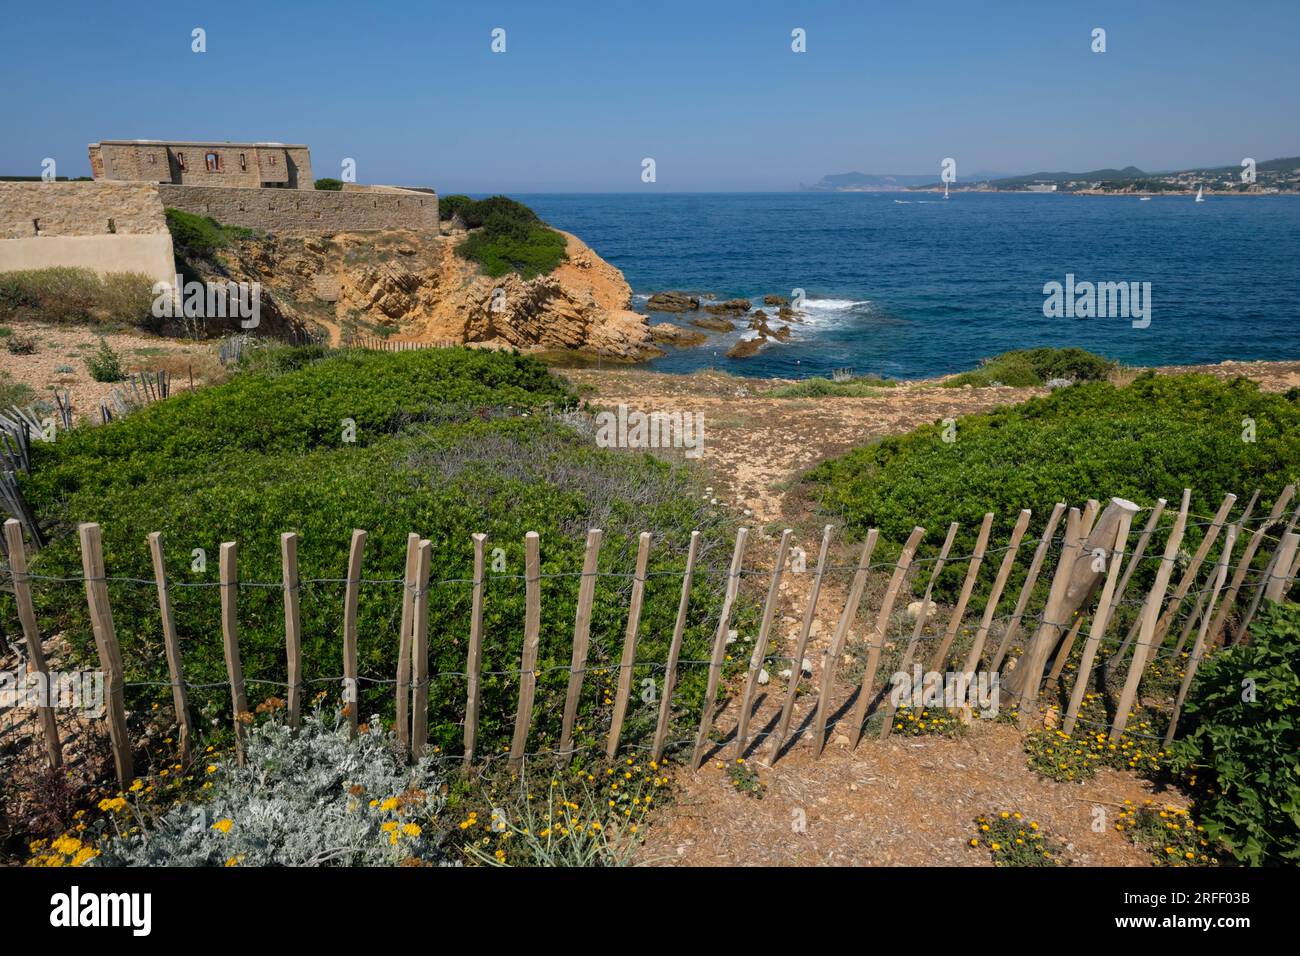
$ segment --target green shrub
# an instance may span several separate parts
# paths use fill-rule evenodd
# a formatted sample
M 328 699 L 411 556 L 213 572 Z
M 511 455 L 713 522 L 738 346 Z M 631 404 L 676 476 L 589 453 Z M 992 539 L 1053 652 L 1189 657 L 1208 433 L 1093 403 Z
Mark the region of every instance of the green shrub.
M 105 340 L 101 338 L 98 351 L 86 360 L 87 368 L 92 378 L 96 381 L 106 383 L 121 381 L 125 376 L 120 357 Z
M 874 397 L 880 394 L 879 389 L 896 386 L 895 382 L 874 376 L 857 376 L 844 381 L 835 381 L 817 376 L 794 384 L 779 387 L 767 393 L 763 397 L 782 398 L 833 397 Z
M 961 523 L 954 554 L 970 554 L 984 512 L 994 512 L 993 542 L 1005 542 L 1021 508 L 1033 510 L 1028 549 L 1057 501 L 1080 507 L 1089 498 L 1125 497 L 1146 508 L 1162 496 L 1172 503 L 1157 534 L 1166 535 L 1183 488 L 1192 488 L 1192 513 L 1212 515 L 1227 492 L 1239 495 L 1238 511 L 1257 487 L 1263 503 L 1272 501 L 1287 483 L 1300 477 L 1300 402 L 1260 391 L 1256 383 L 1240 378 L 1228 382 L 1205 375 L 1160 375 L 1145 373 L 1125 388 L 1101 382 L 1078 385 L 1017 405 L 957 419 L 954 435 L 940 421 L 860 448 L 815 467 L 807 477 L 823 510 L 842 517 L 850 531 L 861 536 L 872 526 L 895 548 L 917 524 L 929 530 L 927 544 L 938 541 L 949 522 Z M 965 569 L 951 561 L 938 582 L 939 595 L 949 597 Z M 1193 551 L 1204 533 L 1204 521 L 1190 521 L 1183 548 Z M 1255 442 L 1242 441 L 1243 419 L 1255 421 Z M 1148 563 L 1133 581 L 1134 594 L 1154 570 Z M 1022 580 L 1026 560 L 1018 561 L 1010 587 Z M 986 593 L 991 575 L 981 575 L 976 596 Z
M 316 179 L 314 185 L 316 190 L 333 191 L 343 191 L 343 183 L 340 179 L 326 177 L 324 178 Z
M 254 230 L 241 227 L 223 225 L 211 217 L 203 216 L 168 207 L 164 214 L 178 255 L 192 255 L 201 258 L 209 258 L 217 251 L 228 246 L 234 239 L 253 236 Z
M 1170 755 L 1172 768 L 1188 774 L 1196 800 L 1196 814 L 1210 840 L 1220 842 L 1238 861 L 1252 865 L 1271 864 L 1293 865 L 1300 863 L 1300 604 L 1266 605 L 1251 623 L 1249 640 L 1211 656 L 1197 672 Z
M 218 553 L 222 541 L 238 541 L 239 579 L 252 583 L 281 580 L 280 532 L 297 531 L 302 578 L 330 580 L 301 589 L 305 678 L 312 690 L 338 692 L 344 578 L 352 528 L 368 530 L 359 613 L 362 714 L 391 712 L 406 535 L 415 530 L 433 542 L 431 578 L 438 582 L 429 603 L 430 672 L 446 674 L 431 691 L 431 736 L 445 750 L 459 749 L 466 690 L 464 677 L 474 532 L 487 533 L 506 570 L 491 570 L 486 596 L 480 747 L 488 754 L 508 738 L 517 697 L 524 604 L 524 534 L 539 532 L 545 579 L 536 722 L 530 750 L 556 739 L 565 691 L 585 530 L 593 526 L 605 530 L 599 569 L 619 573 L 598 583 L 579 742 L 592 743 L 611 713 L 602 695 L 620 651 L 638 532 L 655 535 L 638 658 L 663 661 L 674 623 L 684 557 L 692 528 L 700 528 L 706 547 L 701 564 L 722 563 L 728 525 L 702 501 L 688 473 L 649 456 L 596 448 L 590 438 L 544 414 L 543 405 L 570 406 L 572 394 L 535 359 L 466 348 L 399 353 L 343 352 L 285 371 L 244 371 L 223 385 L 174 396 L 108 426 L 77 429 L 34 451 L 33 474 L 22 477 L 23 492 L 53 538 L 36 559 L 39 574 L 79 574 L 78 521 L 101 522 L 109 574 L 148 579 L 152 573 L 144 536 L 155 529 L 164 535 L 188 680 L 200 686 L 226 680 L 221 641 L 212 639 L 219 616 Z M 248 585 L 238 591 L 241 653 L 252 700 L 286 675 L 281 589 Z M 129 680 L 167 680 L 153 588 L 113 583 L 110 595 Z M 60 627 L 83 659 L 95 657 L 82 594 L 55 583 L 37 590 L 42 616 Z M 701 573 L 693 593 L 683 658 L 706 659 L 722 582 Z M 194 705 L 209 729 L 230 726 L 229 694 L 219 688 L 194 691 Z M 698 708 L 706 670 L 683 667 L 676 702 Z M 625 732 L 643 735 L 657 714 L 636 699 Z M 170 700 L 165 687 L 132 687 L 133 708 Z M 635 686 L 663 669 L 637 666 Z M 347 419 L 355 423 L 355 442 L 346 441 Z M 194 549 L 204 549 L 206 566 L 194 562 Z
M 946 387 L 961 387 L 968 384 L 977 387 L 985 387 L 995 383 L 1007 386 L 1022 387 L 1041 385 L 1053 379 L 1068 379 L 1074 382 L 1103 381 L 1118 367 L 1116 362 L 1078 348 L 1037 348 L 1035 349 L 1009 351 L 982 362 L 980 368 L 945 380 L 942 384 Z
M 459 256 L 479 263 L 484 273 L 495 277 L 514 272 L 526 279 L 549 273 L 566 258 L 566 238 L 542 223 L 531 209 L 505 196 L 495 196 L 484 200 L 459 202 L 463 197 L 448 197 L 441 201 L 441 208 L 446 209 L 448 200 L 455 200 L 450 209 L 459 214 L 469 228 L 475 230 L 456 247 Z
M 467 196 L 460 193 L 439 197 L 439 218 L 444 221 L 452 219 L 455 215 L 460 214 L 463 218 L 465 209 L 476 202 Z
M 119 273 L 102 276 L 88 269 L 72 267 L 54 267 L 45 269 L 8 273 L 0 277 L 0 319 L 22 319 L 48 322 L 153 327 L 157 321 L 152 317 L 153 281 L 143 274 Z

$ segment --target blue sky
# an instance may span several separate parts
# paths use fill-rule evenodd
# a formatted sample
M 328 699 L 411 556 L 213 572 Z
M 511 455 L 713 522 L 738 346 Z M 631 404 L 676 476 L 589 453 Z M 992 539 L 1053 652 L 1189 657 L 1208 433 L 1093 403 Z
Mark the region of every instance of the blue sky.
M 56 158 L 60 175 L 87 175 L 86 143 L 102 138 L 269 140 L 310 144 L 316 176 L 338 175 L 342 158 L 355 158 L 360 181 L 428 185 L 447 192 L 786 190 L 833 172 L 928 173 L 946 156 L 957 158 L 957 172 L 1075 170 L 1132 164 L 1158 170 L 1300 154 L 1300 4 L 1296 0 L 922 3 L 866 1 L 813 3 L 715 0 L 689 2 L 285 2 L 121 3 L 10 3 L 0 35 L 1 173 L 36 175 L 45 156 Z M 192 28 L 207 30 L 207 53 L 191 53 Z M 1104 55 L 1089 50 L 1094 26 L 1108 31 Z M 807 30 L 807 53 L 791 52 L 791 29 Z M 641 182 L 642 158 L 655 158 L 657 183 Z M 506 29 L 506 53 L 491 53 L 491 30 Z

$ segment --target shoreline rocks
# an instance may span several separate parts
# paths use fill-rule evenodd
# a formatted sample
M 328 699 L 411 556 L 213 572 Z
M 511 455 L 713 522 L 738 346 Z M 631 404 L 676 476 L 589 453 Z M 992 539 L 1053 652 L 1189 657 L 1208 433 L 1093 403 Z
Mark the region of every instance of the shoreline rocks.
M 652 294 L 646 303 L 646 308 L 651 311 L 677 313 L 699 310 L 701 304 L 699 298 L 682 293 L 669 291 Z

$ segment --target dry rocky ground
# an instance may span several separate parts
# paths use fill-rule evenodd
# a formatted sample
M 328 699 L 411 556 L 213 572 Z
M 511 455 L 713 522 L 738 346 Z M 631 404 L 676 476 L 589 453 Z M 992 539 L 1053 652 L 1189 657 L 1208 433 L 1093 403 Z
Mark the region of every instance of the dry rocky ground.
M 1081 865 L 1147 865 L 1150 859 L 1109 826 L 1095 832 L 1096 808 L 1112 813 L 1125 800 L 1155 799 L 1183 805 L 1179 793 L 1155 793 L 1148 780 L 1107 769 L 1085 783 L 1059 784 L 1039 777 L 1027 767 L 1020 731 L 1003 723 L 976 719 L 965 736 L 878 739 L 869 731 L 855 749 L 848 747 L 846 706 L 856 689 L 838 681 L 825 752 L 815 757 L 810 732 L 815 694 L 798 696 L 791 728 L 799 736 L 774 762 L 768 744 L 785 695 L 785 680 L 775 673 L 757 696 L 746 759 L 766 789 L 761 800 L 736 789 L 726 767 L 736 759 L 734 733 L 739 711 L 736 688 L 714 724 L 724 735 L 696 773 L 680 767 L 675 773 L 681 794 L 651 829 L 641 855 L 644 863 L 678 865 L 988 865 L 988 852 L 968 847 L 976 815 L 1018 810 L 1064 843 L 1071 862 Z M 704 412 L 705 438 L 701 463 L 720 501 L 727 501 L 754 530 L 747 566 L 771 566 L 781 528 L 790 527 L 813 563 L 825 517 L 814 514 L 796 479 L 812 465 L 877 437 L 902 433 L 924 423 L 1019 402 L 1043 390 L 1030 388 L 946 389 L 931 381 L 880 389 L 874 397 L 789 399 L 764 397 L 778 383 L 705 372 L 684 376 L 615 369 L 566 372 L 593 405 L 609 407 L 622 402 L 639 411 Z M 806 687 L 821 683 L 820 663 L 847 595 L 847 574 L 824 585 L 805 656 L 814 668 Z M 1224 377 L 1248 376 L 1272 392 L 1300 386 L 1300 363 L 1229 363 L 1165 370 L 1198 371 Z M 774 626 L 785 655 L 791 654 L 808 597 L 809 575 L 785 575 Z M 884 582 L 872 578 L 849 645 L 874 616 Z M 831 566 L 853 566 L 857 544 L 836 539 Z M 741 635 L 737 653 L 749 655 L 755 635 Z M 765 583 L 760 575 L 752 579 L 759 599 Z

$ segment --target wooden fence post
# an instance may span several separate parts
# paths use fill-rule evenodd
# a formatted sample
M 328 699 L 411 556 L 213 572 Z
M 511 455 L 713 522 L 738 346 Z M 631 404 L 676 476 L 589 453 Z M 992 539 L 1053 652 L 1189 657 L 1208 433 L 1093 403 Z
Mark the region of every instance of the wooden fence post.
M 237 758 L 238 763 L 242 766 L 244 759 L 245 715 L 250 717 L 247 700 L 238 639 L 237 618 L 237 543 L 225 542 L 220 545 L 220 566 L 221 618 L 225 659 L 230 683 Z
M 679 605 L 667 659 L 659 713 L 651 758 L 656 763 L 662 759 L 670 718 L 672 694 L 675 688 L 677 665 L 684 633 L 695 564 L 698 551 L 699 531 L 692 531 L 690 539 L 686 564 L 683 575 Z
M 485 544 L 486 534 L 475 532 L 472 536 L 473 546 L 473 583 L 471 617 L 467 666 L 467 699 L 464 732 L 464 765 L 467 769 L 472 763 L 475 750 L 479 707 L 484 585 Z
M 1288 532 L 1282 535 L 1274 560 L 1274 570 L 1268 579 L 1264 594 L 1265 599 L 1275 603 L 1284 600 L 1290 582 L 1289 569 L 1296 556 L 1300 540 L 1300 536 L 1293 532 Z
M 720 679 L 728 631 L 734 604 L 738 590 L 744 551 L 749 531 L 745 526 L 738 530 L 726 585 L 723 603 L 713 645 L 701 718 L 692 755 L 691 765 L 692 771 L 699 768 L 712 724 L 714 707 Z
M 1293 553 L 1284 557 L 1282 553 L 1286 548 L 1287 535 L 1291 534 L 1300 520 L 1300 505 L 1294 511 L 1290 520 L 1279 536 L 1278 544 L 1266 567 L 1264 575 L 1256 586 L 1249 607 L 1240 624 L 1239 631 L 1243 637 L 1248 630 L 1250 623 L 1266 591 L 1275 579 L 1287 579 Z
M 787 735 L 798 688 L 803 676 L 803 663 L 824 576 L 827 557 L 832 536 L 832 525 L 824 525 L 823 535 L 809 596 L 794 653 L 786 696 L 771 747 L 771 760 L 776 761 Z
M 598 560 L 603 534 L 602 529 L 588 529 L 571 652 L 571 661 L 559 749 L 563 755 L 572 752 L 572 740 L 585 672 L 586 662 L 589 649 L 590 627 L 594 593 L 598 578 Z
M 291 729 L 296 731 L 300 727 L 302 687 L 301 638 L 299 578 L 297 556 L 297 533 L 285 532 L 280 535 L 282 558 L 283 590 L 288 684 L 288 722 Z
M 898 667 L 898 672 L 907 673 L 911 667 L 913 658 L 928 617 L 933 589 L 945 565 L 959 528 L 959 522 L 951 522 L 938 557 L 933 567 L 920 603 L 921 607 L 914 623 L 912 633 Z M 886 739 L 892 732 L 893 719 L 897 709 L 891 694 L 884 703 L 884 716 L 879 735 L 880 740 Z
M 1168 605 L 1158 622 L 1154 640 L 1157 646 L 1162 643 L 1182 603 L 1193 584 L 1203 562 L 1216 540 L 1237 498 L 1236 494 L 1228 493 L 1224 498 L 1209 528 L 1188 565 L 1178 586 L 1171 597 Z
M 884 646 L 894 604 L 911 565 L 916 550 L 925 533 L 924 528 L 915 526 L 897 561 L 894 573 L 886 590 L 873 632 L 869 637 L 867 662 L 857 702 L 853 712 L 853 724 L 850 735 L 850 748 L 855 748 L 860 740 L 867 709 L 871 700 L 871 693 L 881 652 Z
M 540 629 L 540 562 L 538 533 L 529 531 L 525 537 L 525 574 L 526 588 L 525 629 L 522 646 L 519 701 L 509 759 L 510 764 L 517 767 L 523 759 L 532 713 L 535 691 Z
M 814 740 L 815 752 L 819 757 L 824 749 L 826 730 L 829 717 L 831 690 L 836 668 L 847 641 L 847 636 L 856 618 L 870 570 L 870 562 L 878 541 L 878 529 L 872 528 L 865 539 L 846 601 L 829 645 L 823 653 L 819 684 L 819 690 L 814 719 Z
M 1142 612 L 1142 622 L 1113 724 L 1110 738 L 1112 743 L 1118 742 L 1126 726 L 1130 710 L 1134 704 L 1139 684 L 1142 677 L 1158 617 L 1185 529 L 1191 491 L 1185 490 L 1180 510 L 1166 545 L 1165 552 Z
M 1110 555 L 1107 576 L 1095 611 L 1092 617 L 1090 632 L 1084 646 L 1062 727 L 1064 733 L 1072 735 L 1097 650 L 1100 646 L 1107 628 L 1113 606 L 1113 598 L 1124 561 L 1124 554 L 1131 529 L 1133 513 L 1123 512 L 1120 517 Z
M 17 519 L 11 518 L 4 521 L 4 531 L 20 624 L 24 635 L 30 670 L 40 675 L 45 702 L 38 710 L 48 760 L 52 769 L 62 766 L 61 747 L 52 699 L 54 690 L 51 686 L 48 668 L 40 638 L 32 598 L 21 524 Z
M 957 603 L 953 611 L 941 643 L 929 662 L 929 670 L 936 671 L 943 665 L 962 623 L 966 609 L 977 581 L 990 537 L 994 514 L 990 512 L 985 514 L 978 536 L 972 559 L 969 565 Z
M 408 532 L 406 559 L 404 571 L 399 643 L 399 658 L 396 676 L 395 705 L 395 726 L 397 740 L 402 754 L 408 754 L 410 746 L 410 695 L 412 624 L 414 616 L 414 595 L 418 570 L 418 554 L 420 535 Z
M 1112 600 L 1110 615 L 1114 614 L 1126 593 L 1133 574 L 1144 556 L 1150 540 L 1167 505 L 1166 499 L 1159 498 L 1152 510 L 1148 520 L 1139 538 Z M 1106 675 L 1108 679 L 1115 672 L 1136 635 L 1140 624 L 1140 615 L 1134 621 L 1128 633 L 1115 652 L 1109 656 L 1106 662 Z
M 182 660 L 166 574 L 166 568 L 160 532 L 152 532 L 147 537 L 151 555 L 158 597 L 166 657 L 171 684 L 173 705 L 178 724 L 182 762 L 188 762 L 192 752 L 194 732 L 183 675 Z
M 1171 714 L 1170 720 L 1163 743 L 1164 748 L 1168 748 L 1174 737 L 1181 713 L 1181 709 L 1203 655 L 1205 642 L 1216 603 L 1227 576 L 1227 572 L 1231 562 L 1231 556 L 1238 534 L 1238 528 L 1234 525 L 1227 528 L 1222 553 L 1218 562 L 1208 607 L 1195 640 Z
M 1042 536 L 1030 564 L 1011 618 L 996 652 L 989 665 L 989 671 L 998 671 L 1012 644 L 1040 573 L 1044 559 L 1062 515 L 1065 511 L 1067 505 L 1058 502 L 1050 514 Z
M 82 553 L 83 573 L 93 631 L 101 667 L 105 672 L 106 709 L 117 780 L 121 788 L 125 789 L 134 777 L 131 744 L 126 721 L 124 699 L 124 672 L 108 595 L 100 526 L 96 523 L 81 523 L 78 528 Z
M 619 677 L 606 752 L 607 757 L 612 760 L 617 752 L 618 744 L 627 709 L 631 686 L 639 626 L 646 582 L 646 576 L 651 537 L 650 532 L 642 532 L 639 537 L 636 565 L 625 636 L 619 668 Z
M 422 540 L 419 546 L 413 621 L 413 678 L 414 682 L 412 728 L 412 755 L 417 758 L 421 757 L 428 743 L 429 663 L 429 584 L 431 569 L 431 555 L 432 543 L 428 540 Z
M 963 668 L 964 674 L 973 675 L 977 667 L 999 603 L 1017 556 L 1018 550 L 1033 513 L 1028 509 L 1023 509 L 1019 514 L 1008 543 L 1008 547 L 994 581 L 992 589 L 986 602 L 984 612 L 974 638 Z
M 358 640 L 357 627 L 360 579 L 367 532 L 361 529 L 353 529 L 350 545 L 344 603 L 343 638 L 344 699 L 352 734 L 357 732 L 359 707 Z
M 1234 605 L 1240 589 L 1268 529 L 1276 523 L 1294 495 L 1296 486 L 1288 484 L 1277 499 L 1268 517 L 1254 533 L 1243 552 L 1241 559 L 1220 605 L 1218 613 L 1211 626 L 1208 639 L 1215 640 L 1223 633 L 1227 617 Z M 1239 632 L 1234 638 L 1233 643 L 1241 638 Z
M 779 543 L 759 631 L 751 657 L 736 732 L 736 758 L 743 759 L 748 741 L 748 730 L 753 700 L 770 636 L 771 625 L 775 612 L 781 579 L 793 530 L 784 529 Z

